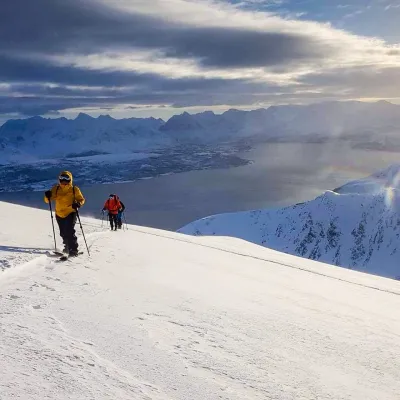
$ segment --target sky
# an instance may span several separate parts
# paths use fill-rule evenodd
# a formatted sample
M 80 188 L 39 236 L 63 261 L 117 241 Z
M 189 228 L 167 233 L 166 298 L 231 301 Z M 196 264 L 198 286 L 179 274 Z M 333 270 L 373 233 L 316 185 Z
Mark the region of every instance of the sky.
M 2 4 L 0 15 L 0 120 L 38 115 L 50 117 L 62 116 L 73 117 L 82 111 L 92 115 L 109 114 L 115 117 L 150 116 L 165 118 L 184 111 L 195 112 L 207 109 L 219 112 L 230 108 L 253 109 L 276 104 L 305 104 L 319 101 L 357 99 L 371 101 L 383 99 L 400 103 L 400 0 L 100 0 L 14 0 Z

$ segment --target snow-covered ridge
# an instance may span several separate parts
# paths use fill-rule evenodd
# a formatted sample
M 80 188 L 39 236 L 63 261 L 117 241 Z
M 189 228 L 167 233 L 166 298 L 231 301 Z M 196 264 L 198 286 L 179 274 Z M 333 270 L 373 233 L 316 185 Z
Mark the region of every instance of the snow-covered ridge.
M 140 152 L 192 143 L 208 143 L 234 141 L 245 138 L 254 138 L 265 141 L 307 141 L 347 140 L 351 146 L 378 149 L 400 150 L 400 106 L 383 101 L 375 103 L 351 102 L 329 102 L 302 106 L 298 105 L 275 106 L 251 111 L 230 110 L 218 115 L 210 111 L 192 115 L 186 112 L 172 117 L 166 122 L 160 119 L 148 118 L 130 118 L 118 120 L 107 115 L 94 118 L 82 113 L 73 121 L 65 118 L 49 119 L 38 117 L 21 120 L 8 120 L 0 129 L 0 163 L 15 162 L 28 162 L 45 158 L 76 157 L 80 155 Z
M 309 133 L 314 129 L 318 128 L 323 131 L 332 129 L 333 126 L 344 129 L 350 129 L 354 127 L 368 127 L 373 128 L 377 126 L 396 124 L 400 121 L 399 112 L 400 106 L 384 101 L 372 103 L 353 101 L 346 102 L 325 102 L 308 105 L 292 105 L 272 106 L 265 109 L 260 109 L 249 111 L 245 111 L 232 109 L 221 114 L 217 115 L 210 111 L 192 115 L 186 112 L 180 115 L 174 115 L 161 129 L 176 131 L 190 129 L 199 129 L 203 127 L 232 123 L 232 128 L 240 128 L 252 121 L 257 123 L 255 128 L 261 124 L 266 122 L 271 126 L 275 125 L 284 127 L 291 125 L 292 129 L 298 132 Z M 360 120 L 362 114 L 364 118 Z
M 65 118 L 51 119 L 36 117 L 23 120 L 8 120 L 0 129 L 0 162 L 4 163 L 9 161 L 30 162 L 40 159 L 87 156 L 100 154 L 116 154 L 148 151 L 172 145 L 172 140 L 159 131 L 159 127 L 165 122 L 161 119 L 147 118 L 114 119 L 109 116 L 101 116 L 97 118 L 93 118 L 88 115 L 80 113 L 76 119 L 70 120 Z
M 0 203 L 0 223 L 9 229 L 0 231 L 2 267 L 6 269 L 0 272 L 0 322 L 1 330 L 0 353 L 0 399 L 5 400 L 18 398 L 26 400 L 49 399 L 187 400 L 300 399 L 397 400 L 400 377 L 400 314 L 400 282 L 334 267 L 281 253 L 233 238 L 199 238 L 142 227 L 129 226 L 127 231 L 109 232 L 98 220 L 82 218 L 91 253 L 65 263 L 58 263 L 42 254 L 53 245 L 49 212 Z
M 232 109 L 219 115 L 209 111 L 193 115 L 186 112 L 172 117 L 160 129 L 180 141 L 199 139 L 206 140 L 225 140 L 233 136 L 248 137 L 257 136 L 261 139 L 279 141 L 297 141 L 348 140 L 354 146 L 381 149 L 387 148 L 394 149 L 400 149 L 400 141 L 397 136 L 400 131 L 400 106 L 384 101 L 373 103 L 351 101 L 347 102 L 326 102 L 308 105 L 294 105 L 272 106 L 266 109 L 261 109 L 250 111 L 244 111 Z
M 180 229 L 179 232 L 194 235 L 214 235 L 238 237 L 263 246 L 287 253 L 340 266 L 393 278 L 400 279 L 399 257 L 400 253 L 400 194 L 398 184 L 400 173 L 400 166 L 393 166 L 362 180 L 352 182 L 332 191 L 328 191 L 313 200 L 282 209 L 266 210 L 258 210 L 212 216 L 194 222 Z

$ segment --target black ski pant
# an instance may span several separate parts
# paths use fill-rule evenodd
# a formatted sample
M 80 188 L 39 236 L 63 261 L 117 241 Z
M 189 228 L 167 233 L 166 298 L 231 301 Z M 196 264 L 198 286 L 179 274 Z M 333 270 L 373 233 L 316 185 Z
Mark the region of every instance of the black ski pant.
M 75 234 L 75 226 L 77 218 L 76 212 L 71 212 L 68 216 L 64 218 L 57 216 L 56 217 L 57 222 L 60 230 L 60 236 L 62 237 L 64 246 L 68 248 L 69 251 L 78 251 L 78 245 L 77 238 Z
M 113 230 L 115 225 L 115 229 L 117 228 L 118 224 L 118 217 L 117 219 L 118 215 L 117 214 L 113 214 L 109 213 L 108 216 L 109 218 L 111 230 L 112 228 Z

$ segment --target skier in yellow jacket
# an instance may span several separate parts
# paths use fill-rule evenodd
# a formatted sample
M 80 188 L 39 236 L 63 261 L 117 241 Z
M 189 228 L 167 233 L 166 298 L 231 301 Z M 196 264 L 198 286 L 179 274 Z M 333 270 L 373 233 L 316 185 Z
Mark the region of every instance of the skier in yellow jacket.
M 59 183 L 53 186 L 52 189 L 45 192 L 44 200 L 47 204 L 51 201 L 55 201 L 55 208 L 56 218 L 60 231 L 60 236 L 63 238 L 64 248 L 63 252 L 68 254 L 71 256 L 78 256 L 78 245 L 77 238 L 75 234 L 75 226 L 77 218 L 76 211 L 86 202 L 80 190 L 77 186 L 73 186 L 73 178 L 71 172 L 67 171 L 63 171 L 59 176 Z

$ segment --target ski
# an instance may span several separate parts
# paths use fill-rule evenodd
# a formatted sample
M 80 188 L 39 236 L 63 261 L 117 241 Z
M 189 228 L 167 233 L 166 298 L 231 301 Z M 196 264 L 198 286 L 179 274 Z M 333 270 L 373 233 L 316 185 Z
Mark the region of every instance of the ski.
M 82 250 L 81 252 L 77 252 L 79 253 L 75 256 L 71 256 L 66 254 L 64 254 L 60 257 L 59 258 L 58 260 L 62 262 L 69 260 L 70 258 L 74 258 L 78 256 L 83 254 Z
M 59 251 L 47 251 L 45 254 L 49 257 L 59 257 L 64 255 L 64 253 Z

